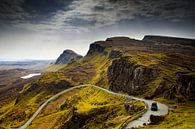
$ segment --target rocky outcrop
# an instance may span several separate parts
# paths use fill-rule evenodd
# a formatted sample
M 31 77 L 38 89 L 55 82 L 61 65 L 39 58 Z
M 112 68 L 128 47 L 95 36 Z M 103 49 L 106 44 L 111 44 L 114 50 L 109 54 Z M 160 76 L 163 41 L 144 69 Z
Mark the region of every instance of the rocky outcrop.
M 174 100 L 178 102 L 180 101 L 184 101 L 183 100 L 179 100 L 176 96 L 177 91 L 176 90 L 176 84 L 167 80 L 163 80 L 162 82 L 156 90 L 154 94 L 153 93 L 153 97 L 150 98 L 158 97 L 162 96 L 164 98 Z
M 99 41 L 97 42 L 96 42 L 90 45 L 89 52 L 88 50 L 87 56 L 89 56 L 95 54 L 99 54 L 106 52 L 104 51 L 106 48 L 107 47 L 100 44 L 103 42 L 105 41 Z M 106 54 L 107 53 L 105 53 L 105 54 Z
M 151 115 L 150 117 L 151 125 L 156 125 L 160 123 L 160 122 L 164 120 L 164 116 L 157 116 Z
M 122 58 L 114 60 L 112 64 L 108 69 L 108 75 L 110 87 L 109 86 L 110 90 L 117 92 L 118 91 L 122 91 L 132 95 L 141 95 L 145 92 L 147 88 L 147 84 L 153 80 L 157 75 L 157 71 L 155 69 L 151 68 L 143 67 L 131 62 L 129 62 L 128 57 L 122 57 Z
M 55 63 L 56 64 L 67 64 L 71 62 L 72 61 L 78 60 L 78 59 L 82 58 L 82 56 L 75 53 L 74 51 L 70 50 L 65 50 L 60 56 L 60 58 L 59 56 Z
M 177 92 L 182 95 L 186 97 L 186 99 L 191 100 L 195 100 L 195 76 L 188 74 L 190 75 L 186 74 L 180 74 L 179 76 L 177 88 L 176 86 L 177 90 Z
M 109 54 L 109 58 L 114 59 L 112 58 L 117 58 L 122 57 L 122 52 L 114 50 L 112 50 Z
M 131 46 L 137 43 L 137 41 L 133 39 L 131 39 L 127 37 L 110 37 L 112 38 L 108 38 L 104 41 L 98 41 L 94 43 L 91 44 L 88 52 L 87 55 L 88 56 L 95 54 L 102 54 L 106 55 L 110 53 L 111 55 L 109 56 L 114 56 L 114 58 L 116 54 L 118 57 L 119 53 L 121 56 L 121 52 L 120 52 L 116 50 L 111 49 L 115 47 L 127 46 Z M 106 49 L 110 49 L 111 50 L 106 50 Z
M 154 95 L 149 97 L 150 99 L 154 97 L 158 97 L 158 95 L 164 97 L 164 98 L 174 100 L 178 102 L 182 102 L 186 100 L 190 100 L 194 101 L 195 99 L 195 77 L 192 75 L 184 73 L 178 73 L 177 78 L 179 79 L 175 82 L 171 82 L 167 80 L 163 80 L 162 82 L 156 90 L 154 94 L 152 94 Z

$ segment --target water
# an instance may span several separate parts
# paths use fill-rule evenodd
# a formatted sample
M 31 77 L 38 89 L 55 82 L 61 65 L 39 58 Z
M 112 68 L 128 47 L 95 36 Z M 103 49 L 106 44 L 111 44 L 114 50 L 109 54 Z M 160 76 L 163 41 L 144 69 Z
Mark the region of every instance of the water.
M 36 76 L 40 76 L 42 74 L 40 73 L 36 73 L 32 74 L 29 74 L 25 76 L 19 77 L 23 79 L 28 79 L 33 77 Z

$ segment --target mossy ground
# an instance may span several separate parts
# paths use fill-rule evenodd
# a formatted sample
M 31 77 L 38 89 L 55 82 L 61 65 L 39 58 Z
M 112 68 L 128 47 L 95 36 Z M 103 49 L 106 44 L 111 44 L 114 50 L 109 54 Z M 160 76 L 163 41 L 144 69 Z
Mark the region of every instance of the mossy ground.
M 129 57 L 129 61 L 138 65 L 146 67 L 157 65 L 163 60 L 166 59 L 166 55 L 163 53 L 145 53 L 142 52 L 138 53 L 134 55 L 128 55 Z
M 63 72 L 65 76 L 73 82 L 77 83 L 77 85 L 80 84 L 85 84 L 89 83 L 91 84 L 95 84 L 102 87 L 107 88 L 108 84 L 107 70 L 110 65 L 111 65 L 112 61 L 112 59 L 109 59 L 107 55 L 101 54 L 95 54 L 91 56 L 87 56 L 82 59 L 79 60 L 71 63 L 67 65 L 67 66 L 57 72 Z
M 67 65 L 65 64 L 52 64 L 50 65 L 44 69 L 44 72 L 56 72 L 60 70 L 61 69 L 65 68 Z
M 16 104 L 14 103 L 17 101 L 10 102 L 10 103 L 6 105 L 1 108 L 0 109 L 0 127 L 5 128 L 15 128 L 22 125 L 26 121 L 28 120 L 33 113 L 34 112 L 35 112 L 42 102 L 43 103 L 47 98 L 51 97 L 49 95 L 43 92 L 36 93 L 34 92 L 31 93 L 23 98 L 21 101 Z

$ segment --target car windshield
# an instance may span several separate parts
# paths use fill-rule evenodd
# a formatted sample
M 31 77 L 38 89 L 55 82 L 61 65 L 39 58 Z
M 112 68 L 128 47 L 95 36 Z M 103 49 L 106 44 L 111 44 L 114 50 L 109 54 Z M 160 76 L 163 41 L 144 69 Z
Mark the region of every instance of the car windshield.
M 152 103 L 152 106 L 156 106 L 157 104 L 156 103 Z

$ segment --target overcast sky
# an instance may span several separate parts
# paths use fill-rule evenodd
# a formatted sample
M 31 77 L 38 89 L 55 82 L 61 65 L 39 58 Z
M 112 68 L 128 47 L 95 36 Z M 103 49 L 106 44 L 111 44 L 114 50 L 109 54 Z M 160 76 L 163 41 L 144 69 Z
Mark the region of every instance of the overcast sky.
M 195 4 L 194 0 L 0 0 L 0 59 L 56 59 L 62 51 L 66 49 L 71 49 L 80 54 L 85 55 L 89 47 L 89 44 L 97 40 L 104 40 L 108 37 L 115 36 L 127 36 L 133 38 L 142 39 L 144 35 L 152 34 L 182 37 L 189 38 L 195 38 Z

